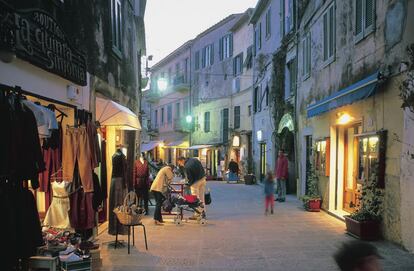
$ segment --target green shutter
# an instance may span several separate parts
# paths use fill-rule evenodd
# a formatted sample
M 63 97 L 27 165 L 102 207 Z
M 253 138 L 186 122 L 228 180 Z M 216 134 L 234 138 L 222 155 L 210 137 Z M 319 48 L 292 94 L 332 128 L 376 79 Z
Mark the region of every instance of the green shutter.
M 374 27 L 375 11 L 375 1 L 373 0 L 365 0 L 365 31 L 368 32 L 372 31 Z
M 233 34 L 230 34 L 229 37 L 229 43 L 230 43 L 229 47 L 230 53 L 229 51 L 229 56 L 232 57 L 233 55 Z
M 355 35 L 357 40 L 363 37 L 363 0 L 355 0 Z
M 328 44 L 329 36 L 328 38 L 329 33 L 328 24 L 328 12 L 326 12 L 323 16 L 323 59 L 326 60 L 328 59 L 328 50 L 329 52 Z
M 211 49 L 210 54 L 210 64 L 213 65 L 214 63 L 214 43 L 210 45 Z
M 223 47 L 223 37 L 219 39 L 219 57 L 220 61 L 223 60 L 223 50 L 224 52 Z

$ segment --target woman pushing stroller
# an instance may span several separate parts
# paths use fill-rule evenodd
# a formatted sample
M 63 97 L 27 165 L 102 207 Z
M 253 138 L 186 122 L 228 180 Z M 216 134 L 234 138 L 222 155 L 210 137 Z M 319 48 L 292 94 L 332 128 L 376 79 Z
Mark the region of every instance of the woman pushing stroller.
M 165 196 L 164 196 L 167 192 L 167 190 L 172 181 L 174 177 L 174 173 L 173 172 L 174 167 L 173 165 L 169 165 L 162 168 L 161 168 L 151 186 L 150 190 L 153 194 L 156 201 L 156 206 L 154 214 L 154 221 L 155 225 L 163 225 L 163 221 L 161 211 L 162 204 L 165 200 Z

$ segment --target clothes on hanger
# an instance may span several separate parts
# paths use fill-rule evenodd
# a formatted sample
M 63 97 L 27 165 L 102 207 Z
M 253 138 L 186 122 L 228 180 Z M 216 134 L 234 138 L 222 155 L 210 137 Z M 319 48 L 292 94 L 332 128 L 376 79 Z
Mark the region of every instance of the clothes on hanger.
M 69 183 L 63 181 L 59 182 L 55 181 L 51 184 L 53 195 L 52 202 L 47 212 L 44 220 L 42 225 L 62 229 L 70 229 L 71 225 L 69 219 L 69 214 L 70 204 L 68 190 L 67 192 Z

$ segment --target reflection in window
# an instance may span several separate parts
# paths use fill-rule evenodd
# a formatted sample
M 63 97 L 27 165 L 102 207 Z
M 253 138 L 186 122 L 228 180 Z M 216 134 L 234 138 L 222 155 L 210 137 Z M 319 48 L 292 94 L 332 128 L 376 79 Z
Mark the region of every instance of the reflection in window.
M 359 148 L 358 171 L 358 181 L 363 184 L 371 175 L 375 169 L 375 166 L 378 161 L 378 150 L 379 136 L 371 136 L 369 137 L 359 138 Z
M 321 172 L 321 175 L 325 175 L 326 169 L 326 140 L 321 140 L 323 141 L 318 141 L 316 142 L 315 155 L 315 168 L 316 170 Z

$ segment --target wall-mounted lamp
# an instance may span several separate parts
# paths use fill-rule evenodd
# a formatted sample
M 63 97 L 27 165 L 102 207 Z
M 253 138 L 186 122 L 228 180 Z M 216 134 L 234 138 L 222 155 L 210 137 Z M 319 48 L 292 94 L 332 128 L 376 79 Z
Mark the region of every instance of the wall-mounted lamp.
M 262 130 L 258 130 L 256 133 L 257 139 L 258 141 L 262 141 Z
M 235 147 L 239 147 L 240 145 L 240 137 L 238 136 L 234 136 L 233 139 L 232 146 Z
M 338 125 L 345 125 L 349 123 L 355 119 L 347 113 L 338 113 L 337 116 L 338 117 L 337 122 Z

